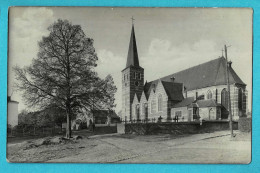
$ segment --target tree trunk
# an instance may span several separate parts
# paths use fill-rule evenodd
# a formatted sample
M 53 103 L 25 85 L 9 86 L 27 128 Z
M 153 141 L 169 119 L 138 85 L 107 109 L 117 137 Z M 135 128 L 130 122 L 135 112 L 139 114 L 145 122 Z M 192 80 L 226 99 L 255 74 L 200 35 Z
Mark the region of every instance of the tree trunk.
M 71 122 L 70 111 L 68 111 L 67 114 L 67 120 L 66 133 L 66 138 L 69 138 L 67 139 L 71 138 Z

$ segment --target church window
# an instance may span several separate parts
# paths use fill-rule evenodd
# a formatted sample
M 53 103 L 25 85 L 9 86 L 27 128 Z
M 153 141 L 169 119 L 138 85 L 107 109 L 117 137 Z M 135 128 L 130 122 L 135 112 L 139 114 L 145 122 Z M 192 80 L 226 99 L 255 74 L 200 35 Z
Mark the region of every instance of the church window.
M 212 93 L 210 89 L 207 93 L 207 99 L 212 99 Z
M 136 106 L 136 119 L 139 120 L 140 120 L 140 107 L 138 103 Z
M 243 89 L 239 88 L 238 93 L 238 109 L 241 110 L 242 110 L 242 104 L 243 106 L 242 102 L 243 98 L 242 100 L 242 93 L 243 95 L 242 90 Z
M 151 102 L 151 113 L 155 113 L 156 109 L 156 102 L 157 101 L 153 100 Z
M 141 79 L 141 73 L 138 73 L 138 79 Z
M 162 96 L 161 93 L 158 97 L 158 111 L 162 111 Z
M 146 103 L 144 103 L 142 107 L 142 113 L 145 114 L 145 107 Z
M 197 97 L 197 100 L 204 100 L 205 98 L 204 94 L 200 95 Z
M 129 75 L 127 73 L 127 81 L 129 79 Z
M 228 93 L 226 89 L 224 88 L 221 92 L 221 101 L 222 107 L 223 105 L 226 109 L 227 111 L 228 109 Z
M 216 89 L 216 95 L 215 93 L 216 97 L 216 102 L 218 102 L 218 89 Z
M 137 72 L 135 72 L 134 75 L 134 79 L 138 78 L 137 77 Z

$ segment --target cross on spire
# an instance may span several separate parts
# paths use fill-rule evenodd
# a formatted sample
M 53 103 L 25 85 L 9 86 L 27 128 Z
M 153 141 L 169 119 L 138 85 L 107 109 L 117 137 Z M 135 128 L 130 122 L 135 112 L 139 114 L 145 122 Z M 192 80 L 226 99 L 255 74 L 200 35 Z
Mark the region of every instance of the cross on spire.
M 134 20 L 135 20 L 132 15 L 131 19 L 132 21 L 132 25 L 134 25 Z

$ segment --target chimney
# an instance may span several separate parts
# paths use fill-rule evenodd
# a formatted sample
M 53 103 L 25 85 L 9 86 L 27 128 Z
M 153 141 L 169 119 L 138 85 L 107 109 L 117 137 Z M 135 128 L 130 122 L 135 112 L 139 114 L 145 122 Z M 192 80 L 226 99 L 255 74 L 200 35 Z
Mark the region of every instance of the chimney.
M 174 82 L 175 78 L 173 75 L 171 78 L 170 78 L 172 82 Z

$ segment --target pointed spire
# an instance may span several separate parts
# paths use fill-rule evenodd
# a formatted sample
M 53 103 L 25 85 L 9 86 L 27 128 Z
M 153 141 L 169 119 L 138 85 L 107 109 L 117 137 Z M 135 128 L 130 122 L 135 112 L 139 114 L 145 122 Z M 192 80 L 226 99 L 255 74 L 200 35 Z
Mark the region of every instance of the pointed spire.
M 132 66 L 136 66 L 139 67 L 139 62 L 137 49 L 135 35 L 134 29 L 134 25 L 132 22 L 132 28 L 130 40 L 128 54 L 127 60 L 126 67 L 128 67 L 132 65 Z

